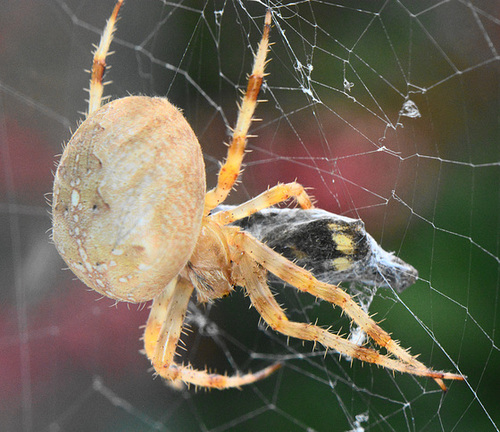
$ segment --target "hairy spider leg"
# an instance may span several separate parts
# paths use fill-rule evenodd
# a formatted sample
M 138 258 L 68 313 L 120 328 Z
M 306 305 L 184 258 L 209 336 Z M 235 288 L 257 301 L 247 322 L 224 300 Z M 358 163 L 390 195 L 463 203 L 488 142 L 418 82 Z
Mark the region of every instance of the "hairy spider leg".
M 417 373 L 420 371 L 411 368 L 404 362 L 387 357 L 372 349 L 361 347 L 352 342 L 314 324 L 289 321 L 283 310 L 276 301 L 267 283 L 266 271 L 250 258 L 248 254 L 242 253 L 238 262 L 239 266 L 238 271 L 242 274 L 241 282 L 245 287 L 253 305 L 268 325 L 274 330 L 288 336 L 320 343 L 326 347 L 360 360 L 403 372 Z
M 206 370 L 196 370 L 190 364 L 184 365 L 176 364 L 174 358 L 181 334 L 184 320 L 190 298 L 194 289 L 190 281 L 181 276 L 169 283 L 160 295 L 154 299 L 144 334 L 144 341 L 145 351 L 157 374 L 175 384 L 180 381 L 202 387 L 222 389 L 243 386 L 265 378 L 281 367 L 281 363 L 276 363 L 255 373 L 229 376 L 225 375 L 210 373 Z
M 429 372 L 435 373 L 418 361 L 401 347 L 360 308 L 349 295 L 336 286 L 322 283 L 311 276 L 305 278 L 312 287 L 310 292 L 298 286 L 298 288 L 315 295 L 334 304 L 341 306 L 352 319 L 374 340 L 388 351 L 415 368 L 424 371 L 425 376 L 430 376 Z M 300 184 L 299 183 L 280 184 L 264 192 L 258 196 L 230 210 L 219 212 L 211 216 L 211 219 L 220 224 L 225 225 L 251 215 L 256 212 L 287 200 L 291 197 L 295 197 L 302 208 L 311 208 L 312 204 L 310 198 Z M 444 379 L 464 379 L 461 375 L 436 372 L 438 375 L 445 374 Z M 440 376 L 432 376 L 442 390 L 446 391 L 446 387 Z M 292 263 L 293 268 L 300 269 L 303 276 L 309 273 Z M 278 273 L 277 267 L 274 271 L 269 269 L 273 273 L 285 280 L 285 278 Z M 288 261 L 281 256 L 281 261 Z M 316 286 L 319 291 L 313 292 Z
M 95 111 L 100 108 L 102 100 L 103 91 L 105 83 L 102 82 L 106 69 L 106 58 L 109 53 L 110 45 L 113 39 L 113 35 L 115 30 L 118 13 L 124 1 L 125 0 L 118 0 L 116 3 L 111 15 L 106 24 L 101 36 L 100 42 L 94 52 L 89 91 L 89 96 L 87 117 Z
M 246 282 L 246 288 L 256 308 L 270 326 L 280 332 L 303 339 L 321 342 L 324 346 L 336 349 L 340 352 L 367 362 L 373 363 L 405 373 L 433 378 L 443 391 L 447 391 L 443 379 L 456 380 L 465 380 L 462 375 L 439 371 L 435 371 L 427 367 L 401 347 L 345 292 L 336 286 L 318 281 L 311 273 L 296 265 L 246 233 L 239 231 L 229 241 L 236 246 L 243 256 L 247 255 L 264 268 L 301 291 L 306 292 L 338 306 L 366 333 L 380 346 L 385 348 L 389 352 L 401 360 L 394 360 L 374 350 L 358 346 L 314 325 L 308 324 L 299 327 L 295 324 L 290 324 L 277 304 L 272 298 L 272 294 L 267 286 L 260 285 L 254 289 L 254 285 Z M 242 263 L 245 269 L 244 277 L 251 277 L 250 273 L 255 270 L 247 270 L 248 264 Z M 239 254 L 232 259 L 242 259 Z
M 231 144 L 229 145 L 227 157 L 218 174 L 218 181 L 217 186 L 206 194 L 205 203 L 205 215 L 224 201 L 233 187 L 240 173 L 242 161 L 244 156 L 247 140 L 248 131 L 252 121 L 254 112 L 258 102 L 257 98 L 259 93 L 264 76 L 264 72 L 269 44 L 269 35 L 271 24 L 271 13 L 269 9 L 266 14 L 263 35 L 258 47 L 255 57 L 252 72 L 248 80 L 248 85 L 240 106 L 236 125 L 233 132 Z
M 310 209 L 314 207 L 311 197 L 307 193 L 302 185 L 296 182 L 279 184 L 271 188 L 257 196 L 230 210 L 218 212 L 209 217 L 218 224 L 225 225 L 249 216 L 261 210 L 271 207 L 276 204 L 283 202 L 293 197 L 302 209 Z

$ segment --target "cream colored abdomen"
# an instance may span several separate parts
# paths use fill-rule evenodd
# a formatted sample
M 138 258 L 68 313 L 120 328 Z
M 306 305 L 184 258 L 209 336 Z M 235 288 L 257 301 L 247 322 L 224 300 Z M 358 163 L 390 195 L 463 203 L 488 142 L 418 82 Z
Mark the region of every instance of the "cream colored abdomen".
M 111 298 L 133 302 L 147 301 L 157 295 L 182 269 L 191 255 L 200 231 L 205 191 L 205 171 L 200 146 L 192 130 L 180 112 L 165 99 L 134 96 L 116 100 L 102 107 L 81 124 L 66 147 L 56 174 L 53 203 L 53 234 L 56 247 L 75 274 L 90 287 Z

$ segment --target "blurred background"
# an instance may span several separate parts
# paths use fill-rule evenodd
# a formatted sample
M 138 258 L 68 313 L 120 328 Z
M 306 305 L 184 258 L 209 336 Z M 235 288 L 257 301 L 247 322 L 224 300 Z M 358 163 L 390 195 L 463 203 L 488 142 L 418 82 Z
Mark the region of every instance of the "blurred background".
M 90 291 L 68 271 L 50 241 L 50 205 L 53 175 L 62 147 L 85 113 L 92 44 L 96 44 L 115 1 L 77 0 L 0 0 L 0 307 L 0 430 L 5 431 L 442 431 L 499 430 L 499 266 L 500 182 L 499 85 L 500 7 L 496 1 L 352 1 L 336 2 L 126 1 L 122 9 L 109 63 L 107 94 L 115 98 L 131 94 L 166 96 L 182 110 L 199 138 L 205 157 L 208 186 L 213 186 L 237 112 L 236 104 L 251 68 L 254 48 L 260 39 L 266 6 L 273 10 L 271 60 L 257 115 L 262 121 L 254 123 L 242 182 L 227 202 L 238 204 L 280 181 L 298 181 L 310 188 L 319 208 L 365 221 L 367 229 L 386 250 L 392 251 L 419 270 L 420 280 L 401 294 L 380 288 L 369 310 L 392 335 L 430 367 L 466 374 L 467 382 L 452 382 L 446 395 L 432 382 L 341 359 L 338 354 L 275 334 L 264 326 L 241 291 L 206 308 L 192 304 L 184 360 L 222 372 L 257 370 L 279 359 L 286 365 L 270 378 L 240 390 L 216 391 L 175 390 L 153 378 L 148 361 L 141 353 L 141 334 L 148 315 L 148 305 L 117 304 Z M 290 318 L 330 326 L 348 335 L 349 323 L 328 305 L 278 285 L 273 287 Z

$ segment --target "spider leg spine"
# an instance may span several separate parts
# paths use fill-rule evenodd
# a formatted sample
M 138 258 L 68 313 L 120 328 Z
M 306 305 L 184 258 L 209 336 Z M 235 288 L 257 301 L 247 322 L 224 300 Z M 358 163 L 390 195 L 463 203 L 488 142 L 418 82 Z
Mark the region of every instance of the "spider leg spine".
M 180 336 L 183 331 L 183 324 L 187 309 L 194 287 L 188 279 L 180 277 L 170 283 L 160 295 L 154 300 L 143 337 L 146 354 L 150 360 L 156 374 L 169 381 L 174 387 L 178 388 L 180 382 L 206 388 L 216 388 L 221 389 L 233 387 L 237 388 L 260 380 L 267 377 L 280 367 L 281 363 L 275 363 L 254 373 L 238 374 L 231 376 L 209 373 L 207 369 L 203 370 L 194 369 L 191 364 L 176 364 L 173 358 L 180 353 L 176 352 L 178 347 L 184 349 L 180 344 Z
M 313 204 L 311 198 L 307 193 L 302 185 L 295 182 L 289 183 L 281 183 L 267 190 L 256 197 L 236 207 L 229 210 L 216 213 L 209 217 L 220 225 L 226 225 L 235 221 L 249 216 L 263 209 L 285 201 L 291 198 L 295 199 L 302 208 L 312 208 Z
M 247 88 L 239 109 L 237 121 L 233 133 L 233 137 L 229 147 L 226 159 L 218 174 L 217 186 L 206 194 L 205 203 L 205 215 L 226 199 L 240 173 L 241 164 L 244 156 L 247 139 L 247 135 L 257 103 L 258 95 L 265 75 L 264 71 L 269 44 L 269 35 L 271 24 L 271 12 L 268 10 L 266 14 L 265 23 L 262 37 L 259 43 L 257 52 L 255 56 L 252 72 L 248 80 Z
M 362 361 L 375 364 L 404 373 L 442 378 L 445 373 L 417 368 L 402 361 L 390 358 L 372 349 L 359 346 L 322 328 L 309 323 L 294 322 L 289 320 L 281 309 L 270 291 L 265 278 L 265 271 L 257 267 L 256 263 L 252 259 L 249 254 L 244 253 L 239 256 L 240 272 L 252 302 L 259 313 L 272 329 L 287 336 L 322 344 L 323 346 L 335 349 L 340 354 L 345 354 Z
M 87 116 L 91 114 L 101 106 L 103 90 L 104 84 L 102 82 L 107 67 L 106 62 L 106 58 L 109 54 L 109 48 L 113 38 L 119 11 L 124 1 L 125 0 L 117 0 L 117 1 L 110 17 L 107 22 L 105 27 L 101 35 L 100 43 L 95 49 L 93 59 L 89 91 L 90 95 Z
M 377 343 L 399 359 L 394 359 L 384 355 L 372 349 L 361 347 L 328 332 L 322 333 L 323 329 L 318 327 L 314 331 L 310 331 L 311 327 L 299 326 L 304 323 L 291 323 L 280 310 L 271 293 L 267 288 L 267 283 L 263 286 L 262 277 L 253 277 L 250 271 L 244 269 L 250 265 L 241 264 L 241 271 L 246 271 L 245 277 L 252 282 L 245 282 L 251 298 L 260 314 L 265 318 L 274 330 L 303 339 L 316 340 L 345 354 L 363 361 L 376 364 L 405 373 L 433 378 L 440 387 L 445 390 L 443 379 L 463 380 L 464 376 L 451 373 L 431 370 L 417 360 L 390 338 L 389 334 L 382 329 L 352 300 L 348 294 L 336 286 L 323 283 L 302 268 L 295 265 L 246 233 L 240 231 L 233 234 L 232 243 L 239 253 L 235 260 L 251 260 L 298 289 L 311 294 L 338 305 L 345 310 L 352 320 Z M 256 298 L 250 287 L 257 286 L 261 296 Z

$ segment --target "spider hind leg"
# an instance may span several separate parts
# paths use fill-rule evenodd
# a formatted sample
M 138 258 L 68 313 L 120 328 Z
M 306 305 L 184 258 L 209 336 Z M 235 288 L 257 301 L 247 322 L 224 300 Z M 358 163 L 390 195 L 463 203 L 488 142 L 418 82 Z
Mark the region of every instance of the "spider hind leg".
M 174 388 L 179 388 L 180 383 L 192 384 L 198 387 L 223 389 L 234 387 L 238 388 L 244 385 L 256 382 L 267 377 L 280 367 L 281 363 L 276 363 L 255 373 L 237 374 L 232 376 L 210 373 L 206 370 L 195 369 L 190 365 L 175 364 L 174 359 L 189 301 L 193 290 L 193 286 L 190 281 L 181 277 L 170 283 L 160 295 L 154 300 L 144 334 L 144 344 L 146 354 L 158 375 L 172 382 Z

